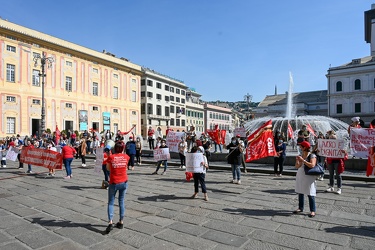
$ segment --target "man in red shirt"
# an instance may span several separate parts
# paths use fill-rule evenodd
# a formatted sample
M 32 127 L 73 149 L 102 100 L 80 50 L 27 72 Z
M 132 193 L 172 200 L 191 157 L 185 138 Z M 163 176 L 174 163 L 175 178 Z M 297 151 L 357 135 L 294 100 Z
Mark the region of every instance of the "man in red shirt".
M 150 126 L 149 125 L 148 134 L 148 138 L 149 146 L 150 150 L 152 150 L 156 147 L 154 145 L 155 137 L 155 133 L 154 129 Z

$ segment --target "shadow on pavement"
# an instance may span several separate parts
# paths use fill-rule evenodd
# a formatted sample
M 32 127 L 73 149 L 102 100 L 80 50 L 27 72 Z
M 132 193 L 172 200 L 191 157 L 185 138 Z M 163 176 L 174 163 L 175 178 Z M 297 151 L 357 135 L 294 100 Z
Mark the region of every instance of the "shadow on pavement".
M 239 192 L 233 192 L 219 189 L 215 189 L 209 188 L 208 191 L 210 191 L 214 193 L 219 193 L 234 194 L 242 194 Z
M 357 227 L 349 226 L 337 226 L 330 228 L 326 228 L 325 231 L 331 233 L 335 233 L 348 234 L 362 236 L 370 237 L 375 238 L 375 234 L 374 232 L 375 230 L 375 226 L 361 226 Z
M 85 186 L 87 187 L 79 186 L 62 186 L 62 188 L 64 188 L 72 190 L 77 190 L 92 189 L 100 189 L 102 188 L 98 185 L 96 186 Z
M 274 190 L 262 190 L 262 192 L 264 192 L 272 194 L 290 194 L 295 195 L 296 193 L 294 189 L 284 189 L 286 190 L 281 189 L 278 189 Z
M 229 208 L 225 208 L 222 210 L 233 214 L 239 214 L 253 216 L 291 216 L 293 215 L 291 211 L 279 210 L 258 209 L 245 209 L 239 208 L 233 209 Z
M 172 200 L 184 199 L 188 199 L 191 197 L 186 197 L 171 195 L 157 195 L 155 196 L 139 197 L 138 200 L 143 201 L 152 201 L 156 202 Z
M 68 221 L 49 220 L 45 220 L 41 218 L 32 218 L 32 223 L 37 224 L 44 226 L 60 227 L 64 228 L 65 227 L 82 227 L 87 229 L 96 233 L 99 233 L 103 235 L 107 234 L 105 230 L 100 230 L 94 227 L 102 227 L 106 228 L 106 225 L 94 225 L 87 223 L 79 223 Z

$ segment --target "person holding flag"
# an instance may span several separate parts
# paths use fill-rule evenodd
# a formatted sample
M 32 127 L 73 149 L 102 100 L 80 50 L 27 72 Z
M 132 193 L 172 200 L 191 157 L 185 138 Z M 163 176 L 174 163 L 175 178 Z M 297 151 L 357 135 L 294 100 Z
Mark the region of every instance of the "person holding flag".
M 232 183 L 237 184 L 241 184 L 241 173 L 240 169 L 242 162 L 242 156 L 243 148 L 241 144 L 237 141 L 236 137 L 232 137 L 231 143 L 226 146 L 226 147 L 229 151 L 229 155 L 228 153 L 227 157 L 228 164 L 230 164 L 232 169 L 232 174 L 233 178 Z

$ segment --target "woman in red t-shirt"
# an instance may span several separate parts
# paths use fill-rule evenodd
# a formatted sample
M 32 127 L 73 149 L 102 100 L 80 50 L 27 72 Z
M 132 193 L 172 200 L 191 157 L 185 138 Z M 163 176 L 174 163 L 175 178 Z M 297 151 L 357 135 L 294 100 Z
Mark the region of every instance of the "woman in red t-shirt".
M 124 141 L 116 141 L 114 148 L 114 154 L 110 155 L 107 160 L 107 170 L 110 171 L 110 177 L 108 191 L 108 217 L 109 223 L 105 231 L 108 233 L 113 229 L 114 204 L 116 192 L 119 191 L 118 199 L 120 212 L 120 219 L 116 226 L 117 228 L 122 229 L 123 227 L 123 220 L 125 213 L 125 196 L 128 185 L 127 181 L 128 179 L 127 172 L 128 164 L 130 157 L 126 154 L 123 153 L 125 146 Z

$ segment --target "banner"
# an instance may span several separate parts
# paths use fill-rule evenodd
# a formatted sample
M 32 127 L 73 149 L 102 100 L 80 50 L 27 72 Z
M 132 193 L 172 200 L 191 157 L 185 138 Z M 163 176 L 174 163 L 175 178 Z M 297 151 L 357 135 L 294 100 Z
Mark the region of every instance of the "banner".
M 166 139 L 166 144 L 168 147 L 170 152 L 179 152 L 178 149 L 178 145 L 181 140 L 181 137 L 185 135 L 185 133 L 183 132 L 179 132 L 169 131 L 167 136 Z
M 190 153 L 186 154 L 186 172 L 199 173 L 203 173 L 203 165 L 200 163 L 204 162 L 204 160 L 203 153 Z
M 345 146 L 345 140 L 341 139 L 317 139 L 319 154 L 321 156 L 333 158 L 344 158 L 345 156 L 345 150 L 344 152 Z
M 19 154 L 19 149 L 15 147 L 10 147 L 7 152 L 6 156 L 6 160 L 16 161 L 17 160 L 18 152 Z
M 108 112 L 104 112 L 102 113 L 103 119 L 103 126 L 104 130 L 110 130 L 110 114 L 112 113 Z
M 88 114 L 87 116 L 88 111 L 86 110 L 79 110 L 79 130 L 81 131 L 88 130 Z
M 272 121 L 270 120 L 265 123 L 253 133 L 248 136 L 248 144 L 247 144 L 245 161 L 248 162 L 270 156 L 276 156 L 276 150 L 274 146 L 274 143 L 272 127 Z
M 161 148 L 157 149 L 154 149 L 153 153 L 154 155 L 154 159 L 155 161 L 166 160 L 170 159 L 170 157 L 169 148 Z
M 371 146 L 373 147 L 370 147 L 369 152 L 367 164 L 366 176 L 369 177 L 371 175 L 375 175 L 375 146 Z
M 245 138 L 246 136 L 246 128 L 242 127 L 237 127 L 239 128 L 235 128 L 233 133 L 235 136 L 240 135 L 241 138 Z
M 310 124 L 307 124 L 306 129 L 307 127 L 307 129 L 310 133 L 311 134 L 316 137 L 316 135 L 313 129 Z
M 23 147 L 21 153 L 20 157 L 20 161 L 26 164 L 30 164 L 32 165 L 39 166 L 51 169 L 55 169 L 62 170 L 62 163 L 63 159 L 62 154 L 50 150 L 35 148 L 27 147 Z
M 369 148 L 375 145 L 375 131 L 374 129 L 364 128 L 351 128 L 350 139 L 350 146 L 351 154 L 356 157 L 363 158 L 367 158 L 369 154 Z

